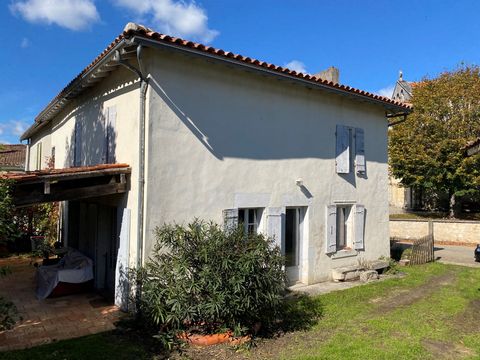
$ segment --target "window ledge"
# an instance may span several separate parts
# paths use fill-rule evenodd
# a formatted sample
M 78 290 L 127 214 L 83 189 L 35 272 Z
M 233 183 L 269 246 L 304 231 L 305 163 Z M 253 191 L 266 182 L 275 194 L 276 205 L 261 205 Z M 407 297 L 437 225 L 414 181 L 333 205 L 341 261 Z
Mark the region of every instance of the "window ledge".
M 344 258 L 349 257 L 353 257 L 358 255 L 358 251 L 353 249 L 348 249 L 350 250 L 340 250 L 335 253 L 330 257 L 333 259 Z

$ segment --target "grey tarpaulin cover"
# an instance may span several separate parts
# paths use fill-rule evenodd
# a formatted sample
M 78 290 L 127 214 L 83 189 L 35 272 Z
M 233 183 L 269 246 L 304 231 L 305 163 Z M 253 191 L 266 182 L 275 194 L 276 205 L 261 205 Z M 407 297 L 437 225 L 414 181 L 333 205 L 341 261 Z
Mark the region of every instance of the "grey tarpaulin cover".
M 93 261 L 75 249 L 69 248 L 68 253 L 60 260 L 58 264 L 38 267 L 37 272 L 37 284 L 36 295 L 39 300 L 47 298 L 59 282 L 76 283 L 82 283 L 93 279 Z

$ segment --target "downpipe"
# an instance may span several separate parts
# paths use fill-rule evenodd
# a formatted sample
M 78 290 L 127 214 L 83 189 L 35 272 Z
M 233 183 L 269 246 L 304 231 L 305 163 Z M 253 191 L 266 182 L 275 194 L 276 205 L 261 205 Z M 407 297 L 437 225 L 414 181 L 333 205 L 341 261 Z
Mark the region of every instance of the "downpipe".
M 137 269 L 141 268 L 143 264 L 144 241 L 143 237 L 144 233 L 144 213 L 145 161 L 145 141 L 146 97 L 148 86 L 148 80 L 146 76 L 144 76 L 142 62 L 142 54 L 143 46 L 138 44 L 137 49 L 137 61 L 139 68 L 137 69 L 129 63 L 121 58 L 121 53 L 117 50 L 116 57 L 121 65 L 125 67 L 139 76 L 140 80 L 139 109 L 139 156 L 138 161 L 139 165 L 138 180 L 138 200 L 137 207 L 138 211 L 137 222 L 137 260 L 136 265 Z M 137 303 L 140 296 L 140 284 L 137 283 L 136 293 Z M 139 310 L 137 305 L 137 312 Z

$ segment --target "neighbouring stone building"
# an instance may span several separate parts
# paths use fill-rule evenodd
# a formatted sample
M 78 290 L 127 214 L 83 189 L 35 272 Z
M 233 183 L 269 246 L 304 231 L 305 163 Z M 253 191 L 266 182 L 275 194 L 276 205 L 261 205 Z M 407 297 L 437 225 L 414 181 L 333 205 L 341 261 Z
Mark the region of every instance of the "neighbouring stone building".
M 25 169 L 26 150 L 26 146 L 22 144 L 16 144 L 12 145 L 8 144 L 0 144 L 0 172 L 11 171 L 24 171 Z

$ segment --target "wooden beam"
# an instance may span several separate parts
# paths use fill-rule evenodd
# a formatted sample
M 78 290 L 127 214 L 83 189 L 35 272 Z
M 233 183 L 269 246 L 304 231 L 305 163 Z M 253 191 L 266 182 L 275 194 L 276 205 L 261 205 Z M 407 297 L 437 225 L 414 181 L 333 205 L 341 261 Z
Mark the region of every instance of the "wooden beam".
M 121 168 L 112 168 L 108 169 L 94 170 L 79 172 L 68 172 L 57 174 L 54 173 L 50 174 L 39 175 L 30 179 L 26 179 L 23 181 L 18 181 L 19 184 L 28 184 L 41 183 L 47 181 L 51 183 L 58 181 L 67 180 L 71 180 L 91 178 L 96 177 L 113 175 L 122 174 L 131 174 L 131 167 L 123 167 Z
M 92 186 L 88 186 L 83 188 L 65 189 L 59 189 L 48 194 L 35 193 L 25 196 L 16 197 L 14 193 L 14 204 L 19 207 L 48 202 L 71 200 L 76 200 L 88 198 L 123 193 L 127 191 L 127 183 L 114 183 L 112 184 L 108 184 Z

